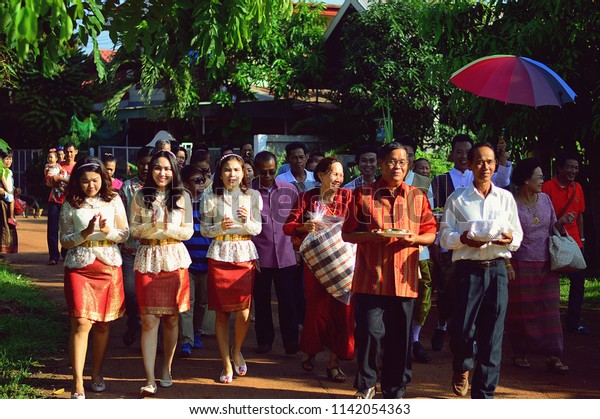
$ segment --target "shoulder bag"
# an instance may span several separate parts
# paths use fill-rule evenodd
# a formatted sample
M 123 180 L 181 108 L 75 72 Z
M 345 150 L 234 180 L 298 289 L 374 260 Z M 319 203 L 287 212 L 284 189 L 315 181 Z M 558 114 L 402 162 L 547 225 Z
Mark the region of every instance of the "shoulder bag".
M 582 270 L 586 268 L 586 262 L 577 242 L 566 232 L 562 236 L 556 227 L 554 225 L 553 229 L 553 233 L 550 237 L 549 243 L 549 247 L 551 263 L 551 270 L 557 272 L 566 273 L 578 271 Z

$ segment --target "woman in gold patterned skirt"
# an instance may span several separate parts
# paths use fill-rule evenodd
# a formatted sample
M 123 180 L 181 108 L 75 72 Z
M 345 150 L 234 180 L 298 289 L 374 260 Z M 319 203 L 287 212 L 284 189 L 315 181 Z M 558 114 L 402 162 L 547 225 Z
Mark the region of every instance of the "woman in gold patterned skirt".
M 160 150 L 154 154 L 149 164 L 150 173 L 143 188 L 136 193 L 132 202 L 130 214 L 131 235 L 140 239 L 140 246 L 137 251 L 134 263 L 136 290 L 142 323 L 141 345 L 146 376 L 146 384 L 140 388 L 142 396 L 156 395 L 155 366 L 159 325 L 162 318 L 163 326 L 163 362 L 159 387 L 172 387 L 171 367 L 178 339 L 178 322 L 179 314 L 190 309 L 190 289 L 188 268 L 191 263 L 191 257 L 182 241 L 190 239 L 194 232 L 191 199 L 189 195 L 183 188 L 176 159 L 170 151 Z
M 204 193 L 202 200 L 201 234 L 205 237 L 214 238 L 207 252 L 208 264 L 208 309 L 216 311 L 215 331 L 223 366 L 219 381 L 224 384 L 232 382 L 234 369 L 239 377 L 247 374 L 247 366 L 241 351 L 248 329 L 251 298 L 255 275 L 258 253 L 251 239 L 252 235 L 259 235 L 262 229 L 261 218 L 262 199 L 259 192 L 248 188 L 248 181 L 242 158 L 234 154 L 229 154 L 222 157 L 217 165 L 212 190 Z M 229 323 L 231 313 L 235 313 L 234 341 L 230 348 Z
M 109 322 L 119 318 L 124 314 L 124 296 L 121 267 L 122 261 L 117 244 L 125 241 L 128 236 L 128 227 L 126 214 L 122 201 L 112 189 L 109 175 L 100 161 L 94 158 L 88 157 L 75 164 L 69 183 L 68 192 L 60 214 L 61 245 L 68 250 L 64 264 L 64 290 L 69 313 L 71 329 L 69 340 L 69 350 L 73 373 L 73 384 L 71 399 L 85 399 L 83 374 L 88 342 L 88 335 L 92 330 L 92 341 L 93 361 L 91 390 L 95 392 L 105 391 L 105 384 L 101 370 L 107 347 L 109 335 Z

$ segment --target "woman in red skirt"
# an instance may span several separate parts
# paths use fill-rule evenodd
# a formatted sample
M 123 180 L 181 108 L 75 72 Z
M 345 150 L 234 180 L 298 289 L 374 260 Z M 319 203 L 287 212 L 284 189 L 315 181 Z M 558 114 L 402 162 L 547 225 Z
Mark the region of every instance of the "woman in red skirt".
M 233 378 L 233 369 L 240 376 L 246 375 L 247 367 L 241 351 L 249 326 L 249 314 L 258 253 L 250 237 L 261 233 L 262 228 L 261 219 L 262 198 L 258 192 L 249 188 L 243 158 L 234 154 L 229 154 L 222 157 L 217 165 L 212 190 L 205 192 L 202 201 L 201 233 L 205 237 L 214 238 L 207 252 L 208 264 L 208 309 L 216 311 L 215 332 L 223 366 L 219 381 L 223 383 L 230 383 Z M 230 313 L 236 313 L 234 342 L 230 349 L 229 328 Z
M 85 399 L 83 373 L 87 349 L 89 332 L 93 330 L 92 337 L 93 365 L 91 390 L 95 392 L 105 391 L 105 384 L 101 370 L 107 347 L 109 336 L 109 322 L 119 318 L 124 314 L 124 295 L 121 266 L 122 260 L 117 244 L 125 241 L 128 236 L 128 227 L 126 214 L 122 201 L 112 189 L 109 175 L 100 161 L 94 158 L 88 157 L 75 164 L 69 183 L 68 192 L 60 214 L 61 245 L 68 249 L 64 264 L 64 290 L 68 308 L 71 328 L 69 340 L 69 350 L 73 373 L 72 399 Z
M 142 396 L 156 395 L 155 366 L 159 324 L 163 320 L 163 361 L 159 383 L 161 387 L 172 387 L 171 367 L 178 339 L 178 322 L 179 314 L 190 309 L 190 290 L 188 268 L 191 263 L 190 255 L 182 241 L 187 240 L 193 235 L 193 220 L 191 200 L 189 195 L 183 188 L 179 175 L 179 166 L 174 155 L 170 151 L 160 150 L 154 154 L 149 164 L 149 174 L 143 188 L 138 191 L 132 201 L 130 215 L 131 235 L 141 240 L 134 263 L 136 290 L 142 323 L 141 345 L 146 378 L 146 384 L 140 388 Z
M 308 371 L 312 370 L 316 353 L 321 352 L 326 345 L 330 351 L 326 375 L 335 382 L 345 382 L 346 378 L 339 365 L 339 359 L 350 360 L 354 357 L 354 326 L 353 303 L 347 305 L 330 295 L 322 285 L 309 267 L 305 263 L 304 270 L 304 287 L 306 310 L 300 344 L 300 349 L 305 353 L 302 364 L 303 368 Z M 351 198 L 351 190 L 339 188 L 343 182 L 343 166 L 337 159 L 329 157 L 321 160 L 317 165 L 314 172 L 321 182 L 321 187 L 309 190 L 301 194 L 291 211 L 283 228 L 285 234 L 292 236 L 292 242 L 303 241 L 307 234 L 321 228 L 319 222 L 311 219 L 308 212 L 316 212 L 318 208 L 325 209 L 325 216 L 346 217 Z

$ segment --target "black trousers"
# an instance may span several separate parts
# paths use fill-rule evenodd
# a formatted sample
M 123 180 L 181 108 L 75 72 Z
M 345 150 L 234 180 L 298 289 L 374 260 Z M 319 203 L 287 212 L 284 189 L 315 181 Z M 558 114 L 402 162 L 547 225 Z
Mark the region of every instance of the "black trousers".
M 274 284 L 278 302 L 279 324 L 283 343 L 286 348 L 290 344 L 298 344 L 299 308 L 297 306 L 297 296 L 298 282 L 297 266 L 282 268 L 261 268 L 261 272 L 257 272 L 254 283 L 253 295 L 255 306 L 255 328 L 258 345 L 272 345 L 275 337 L 274 326 L 272 317 L 271 298 L 271 284 Z
M 502 343 L 508 298 L 508 279 L 504 259 L 499 259 L 494 265 L 486 267 L 473 265 L 470 261 L 456 262 L 455 279 L 454 283 L 456 287 L 454 313 L 450 323 L 450 334 L 451 338 L 450 347 L 453 354 L 453 371 L 460 373 L 474 369 L 473 377 L 471 385 L 471 398 L 493 398 L 495 390 L 499 381 L 500 367 L 502 355 Z
M 358 369 L 354 385 L 359 390 L 365 390 L 375 386 L 377 381 L 378 361 L 382 350 L 383 352 L 381 370 L 381 387 L 384 398 L 398 398 L 403 397 L 406 387 L 412 380 L 412 361 L 409 343 L 409 335 L 415 299 L 390 296 L 384 296 L 365 294 L 355 294 L 355 339 Z

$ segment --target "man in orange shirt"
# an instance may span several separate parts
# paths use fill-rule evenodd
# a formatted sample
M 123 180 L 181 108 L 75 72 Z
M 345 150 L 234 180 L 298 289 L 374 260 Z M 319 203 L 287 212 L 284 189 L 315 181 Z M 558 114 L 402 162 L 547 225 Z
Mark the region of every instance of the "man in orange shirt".
M 381 387 L 384 398 L 401 398 L 412 378 L 412 365 L 409 335 L 414 304 L 418 291 L 419 245 L 426 246 L 435 241 L 436 225 L 427 196 L 419 189 L 405 184 L 404 180 L 409 168 L 409 161 L 406 147 L 397 143 L 390 143 L 383 146 L 378 155 L 378 163 L 382 172 L 381 178 L 374 183 L 357 187 L 353 192 L 353 199 L 348 217 L 342 228 L 342 236 L 345 241 L 358 244 L 352 288 L 355 300 L 355 336 L 358 370 L 355 382 L 357 400 L 374 398 L 377 378 L 377 363 L 381 349 L 383 349 L 383 362 L 381 368 Z M 390 238 L 387 229 L 400 229 L 409 231 Z
M 563 153 L 556 158 L 556 176 L 543 184 L 542 191 L 550 197 L 558 220 L 565 215 L 568 223 L 564 225 L 568 233 L 579 245 L 583 252 L 585 241 L 584 235 L 583 214 L 585 210 L 585 201 L 582 187 L 575 179 L 579 172 L 580 157 L 575 153 Z M 568 311 L 566 321 L 566 328 L 568 332 L 587 335 L 591 333 L 589 328 L 580 323 L 582 305 L 584 297 L 585 270 L 568 274 L 570 281 Z

